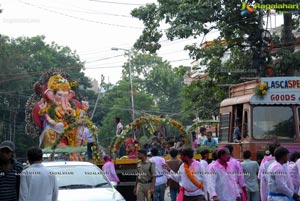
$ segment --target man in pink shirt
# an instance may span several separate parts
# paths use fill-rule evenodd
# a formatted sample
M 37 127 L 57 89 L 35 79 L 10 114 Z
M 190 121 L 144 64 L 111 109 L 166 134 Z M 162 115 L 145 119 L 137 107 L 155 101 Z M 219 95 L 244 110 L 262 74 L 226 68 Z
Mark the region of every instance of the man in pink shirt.
M 230 201 L 241 200 L 241 198 L 236 181 L 235 180 L 235 171 L 233 166 L 229 161 L 230 157 L 230 153 L 228 149 L 224 148 L 220 150 L 217 152 L 218 160 L 211 166 L 210 166 L 208 174 L 208 192 L 210 196 L 210 199 L 214 201 Z
M 239 192 L 241 195 L 242 193 L 246 196 L 247 196 L 246 185 L 243 171 L 243 167 L 242 167 L 241 163 L 232 156 L 233 152 L 233 146 L 231 144 L 225 145 L 226 149 L 227 147 L 230 153 L 230 157 L 229 161 L 232 165 L 234 169 L 235 170 L 233 170 L 235 174 L 234 173 L 234 178 L 238 186 Z
M 114 163 L 111 161 L 109 156 L 104 156 L 104 160 L 105 162 L 102 168 L 103 172 L 105 173 L 107 177 L 110 181 L 115 181 L 113 182 L 119 183 L 120 181 L 116 173 Z
M 286 148 L 282 147 L 278 147 L 275 151 L 274 156 L 275 154 L 275 161 L 268 167 L 267 172 L 268 195 L 268 201 L 289 201 L 292 197 L 294 201 L 299 199 L 299 195 L 297 193 L 293 192 L 293 186 L 290 186 L 288 180 L 288 176 L 289 176 L 286 170 L 286 168 L 282 165 L 287 163 L 289 151 Z
M 270 165 L 271 164 L 275 161 L 274 152 L 276 148 L 280 146 L 278 143 L 272 143 L 274 144 L 270 144 L 269 147 L 270 154 L 269 156 L 265 156 L 263 161 L 262 161 L 260 165 L 258 174 L 258 178 L 260 181 L 260 193 L 261 201 L 267 201 L 268 194 L 267 181 L 267 170 Z

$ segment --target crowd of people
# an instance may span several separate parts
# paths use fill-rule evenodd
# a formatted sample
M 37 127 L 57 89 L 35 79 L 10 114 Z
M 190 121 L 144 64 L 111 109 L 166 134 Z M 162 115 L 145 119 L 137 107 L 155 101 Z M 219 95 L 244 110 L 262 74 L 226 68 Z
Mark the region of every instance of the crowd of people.
M 151 139 L 151 141 L 144 144 L 139 144 L 138 141 L 131 138 L 127 139 L 123 148 L 121 147 L 120 152 L 119 150 L 118 158 L 122 158 L 125 154 L 130 158 L 137 158 L 136 148 L 139 147 L 143 149 L 147 150 L 147 155 L 150 155 L 152 147 L 158 149 L 158 156 L 162 156 L 169 155 L 172 149 L 176 149 L 180 151 L 186 147 L 186 136 L 181 135 L 172 137 L 166 137 L 160 134 L 160 132 L 156 131 Z M 217 140 L 213 136 L 212 132 L 206 132 L 206 127 L 201 127 L 199 134 L 196 134 L 196 132 L 191 132 L 191 137 L 193 142 L 192 145 L 193 150 L 196 151 L 199 146 L 203 148 L 200 150 L 205 150 L 205 147 L 210 148 L 210 147 L 217 148 L 218 144 Z
M 136 196 L 138 201 L 150 200 L 159 201 L 164 201 L 165 197 L 166 189 L 169 188 L 171 200 L 177 201 L 282 201 L 299 200 L 300 176 L 300 152 L 296 151 L 290 154 L 290 159 L 288 160 L 289 150 L 277 143 L 270 144 L 266 154 L 260 164 L 256 161 L 251 160 L 251 151 L 247 150 L 243 152 L 243 160 L 241 162 L 233 157 L 234 147 L 230 144 L 224 146 L 213 152 L 210 158 L 208 149 L 201 150 L 201 160 L 194 160 L 195 149 L 200 146 L 209 146 L 216 147 L 217 143 L 213 139 L 211 134 L 202 126 L 199 134 L 194 136 L 194 142 L 191 147 L 187 147 L 184 138 L 178 138 L 178 142 L 163 140 L 157 135 L 153 137 L 150 143 L 139 149 L 132 146 L 131 150 L 140 161 L 137 165 L 137 172 L 135 186 L 133 192 Z M 23 201 L 53 201 L 57 200 L 58 192 L 58 186 L 55 176 L 51 176 L 46 168 L 42 165 L 43 153 L 41 149 L 37 147 L 33 147 L 28 150 L 27 155 L 29 166 L 25 169 L 20 163 L 15 160 L 15 146 L 13 142 L 9 141 L 3 141 L 0 145 L 0 201 L 14 201 L 18 200 Z M 105 155 L 102 169 L 110 181 L 120 183 L 114 164 L 108 155 Z M 163 156 L 168 154 L 172 157 L 167 161 Z M 31 174 L 34 172 L 41 172 L 38 176 Z
M 247 150 L 243 152 L 243 163 L 232 156 L 233 150 L 233 146 L 229 144 L 218 150 L 212 154 L 212 161 L 208 161 L 206 156 L 199 161 L 193 159 L 194 155 L 194 150 L 188 147 L 184 148 L 180 151 L 180 160 L 177 156 L 179 152 L 174 148 L 170 151 L 171 159 L 166 161 L 161 157 L 157 157 L 158 148 L 151 148 L 151 157 L 147 161 L 147 150 L 143 149 L 138 151 L 138 156 L 141 161 L 138 166 L 138 173 L 144 173 L 137 175 L 136 186 L 134 192 L 137 196 L 138 201 L 149 200 L 149 194 L 153 193 L 153 201 L 164 201 L 166 187 L 170 188 L 171 201 L 206 201 L 233 201 L 237 200 L 244 201 L 286 201 L 299 199 L 300 173 L 300 152 L 294 151 L 290 156 L 290 160 L 288 161 L 289 150 L 275 143 L 270 145 L 268 154 L 265 156 L 260 165 L 255 161 L 251 160 L 251 151 Z
M 27 152 L 27 158 L 30 166 L 26 168 L 23 168 L 23 165 L 15 159 L 15 146 L 13 142 L 9 141 L 3 141 L 0 145 L 0 201 L 56 201 L 58 197 L 58 188 L 57 181 L 54 175 L 51 175 L 49 170 L 42 165 L 43 152 L 40 148 L 36 147 L 30 148 Z

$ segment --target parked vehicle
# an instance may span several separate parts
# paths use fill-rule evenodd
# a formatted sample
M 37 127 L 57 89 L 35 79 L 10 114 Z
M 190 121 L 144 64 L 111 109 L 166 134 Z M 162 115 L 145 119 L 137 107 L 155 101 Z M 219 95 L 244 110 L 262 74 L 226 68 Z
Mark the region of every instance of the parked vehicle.
M 220 107 L 219 145 L 220 147 L 231 142 L 234 147 L 234 155 L 238 158 L 242 158 L 242 152 L 249 149 L 252 153 L 253 159 L 259 159 L 268 148 L 269 144 L 275 141 L 279 142 L 283 146 L 287 147 L 290 151 L 299 150 L 300 144 L 299 132 L 300 112 L 300 77 L 268 77 L 233 85 L 229 88 L 229 97 L 221 102 Z M 236 144 L 233 140 L 233 132 L 235 127 L 235 123 L 238 118 L 240 122 L 240 127 L 241 139 Z
M 116 190 L 114 186 L 115 184 L 109 181 L 104 173 L 100 168 L 93 164 L 88 162 L 70 161 L 59 161 L 57 162 L 43 162 L 43 165 L 50 169 L 51 174 L 55 174 L 58 181 L 59 191 L 58 200 L 61 201 L 125 201 L 122 195 Z

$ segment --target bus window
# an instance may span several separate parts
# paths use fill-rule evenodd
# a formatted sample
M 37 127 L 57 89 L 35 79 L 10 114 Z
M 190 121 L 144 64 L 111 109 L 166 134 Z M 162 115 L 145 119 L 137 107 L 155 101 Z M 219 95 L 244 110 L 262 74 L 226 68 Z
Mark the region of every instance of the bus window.
M 252 114 L 253 122 L 253 137 L 256 139 L 294 139 L 296 136 L 295 131 L 294 116 L 293 111 L 291 106 L 254 106 L 253 109 L 253 116 Z
M 225 113 L 220 115 L 220 128 L 219 137 L 219 141 L 223 141 L 227 142 L 229 139 L 230 134 L 229 136 L 229 134 L 230 130 L 229 132 L 230 126 L 230 113 Z

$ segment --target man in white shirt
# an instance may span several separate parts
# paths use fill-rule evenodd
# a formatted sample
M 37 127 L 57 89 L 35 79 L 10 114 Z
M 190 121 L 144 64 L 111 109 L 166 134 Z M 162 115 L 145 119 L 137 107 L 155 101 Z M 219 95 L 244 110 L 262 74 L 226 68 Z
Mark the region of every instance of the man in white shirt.
M 180 167 L 177 174 L 171 170 L 171 168 L 166 165 L 163 167 L 169 171 L 168 177 L 179 183 L 180 187 L 180 192 L 179 194 L 183 193 L 183 199 L 186 201 L 205 201 L 205 197 L 207 193 L 207 181 L 204 168 L 203 168 L 199 162 L 193 159 L 194 152 L 192 148 L 186 148 L 182 150 L 181 155 L 181 159 L 183 163 Z
M 200 152 L 201 158 L 201 160 L 199 161 L 202 166 L 203 166 L 205 171 L 206 171 L 208 166 L 208 161 L 207 163 L 209 151 L 208 149 L 205 149 Z
M 83 133 L 84 138 L 87 140 L 87 151 L 88 159 L 91 160 L 92 160 L 93 149 L 91 148 L 94 146 L 95 142 L 94 137 L 92 131 L 91 131 L 86 127 L 85 126 Z
M 283 164 L 287 163 L 288 159 L 288 155 L 289 151 L 286 148 L 282 147 L 278 147 L 275 151 L 274 156 L 275 154 L 275 159 L 276 161 L 271 164 L 270 165 L 267 171 L 267 177 L 268 175 L 267 181 L 269 193 L 268 191 L 268 201 L 289 201 L 291 197 L 295 200 L 299 200 L 299 196 L 298 194 L 293 192 L 293 187 L 288 184 L 291 183 L 287 180 L 289 179 L 286 169 L 286 168 L 283 167 Z
M 158 155 L 158 149 L 156 148 L 152 148 L 151 150 L 151 154 L 152 156 L 150 160 L 149 161 L 153 163 L 155 163 L 156 177 L 154 192 L 154 200 L 157 201 L 164 201 L 165 192 L 167 181 L 166 171 L 163 168 L 163 164 L 166 164 L 165 159 L 159 156 Z
M 41 164 L 42 160 L 43 153 L 41 149 L 37 147 L 32 147 L 34 148 L 29 149 L 27 153 L 28 160 L 31 165 L 26 169 L 22 171 L 20 179 L 20 186 L 19 201 L 56 201 L 58 197 L 58 188 L 57 181 L 54 175 L 51 175 L 49 170 Z
M 120 117 L 116 117 L 115 119 L 116 125 L 117 123 L 116 136 L 120 135 L 123 129 L 123 125 L 122 125 Z
M 207 137 L 206 135 L 207 135 L 206 131 L 207 131 L 205 127 L 201 127 L 200 130 L 200 134 L 197 135 L 197 144 L 198 146 L 202 146 L 205 139 L 206 141 Z
M 294 186 L 294 192 L 298 192 L 300 187 L 300 159 L 299 161 L 300 156 L 300 152 L 296 151 L 295 151 L 291 154 L 290 159 L 290 160 L 288 164 L 288 171 L 291 178 L 292 182 Z

